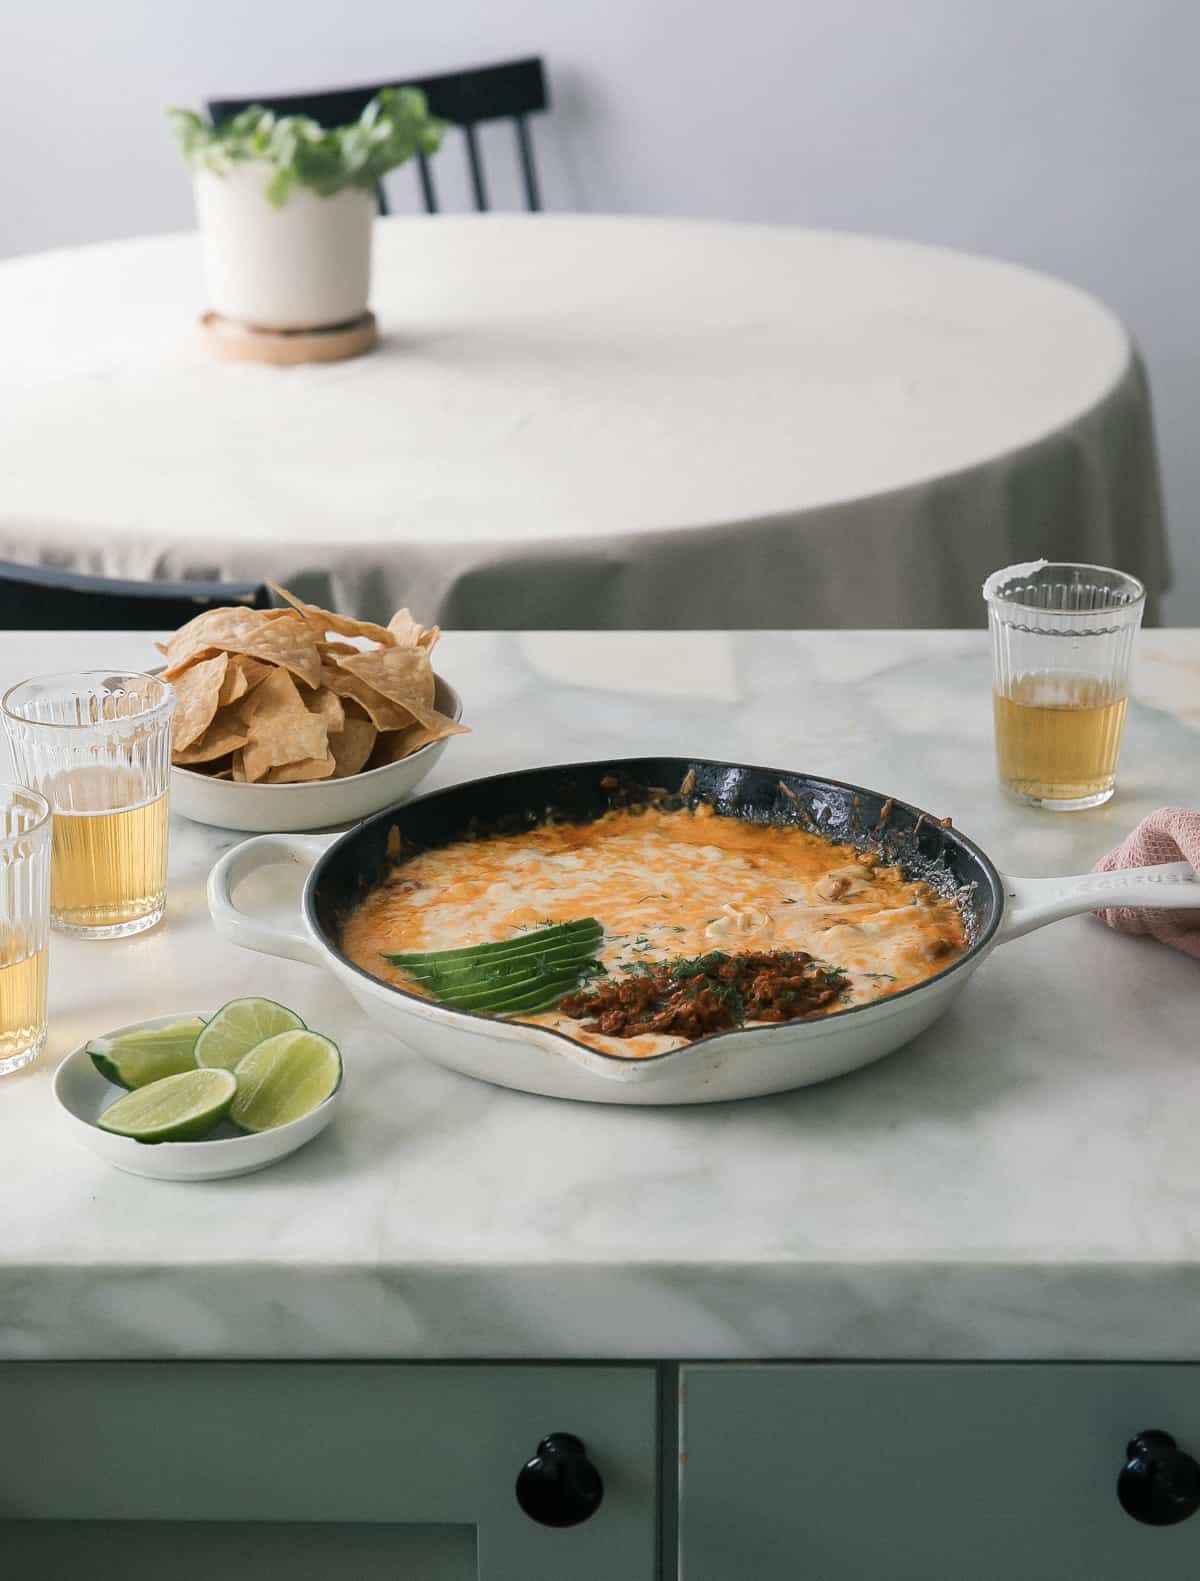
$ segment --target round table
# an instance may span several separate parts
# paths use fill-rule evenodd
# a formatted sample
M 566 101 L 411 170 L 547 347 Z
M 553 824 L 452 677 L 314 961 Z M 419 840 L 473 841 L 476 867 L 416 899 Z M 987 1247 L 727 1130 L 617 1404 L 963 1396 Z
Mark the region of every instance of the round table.
M 85 247 L 0 263 L 0 556 L 122 576 L 275 579 L 369 617 L 408 603 L 421 619 L 461 627 L 770 627 L 972 625 L 983 620 L 980 583 L 997 565 L 1041 556 L 1112 563 L 1142 576 L 1154 602 L 1167 581 L 1164 538 L 1146 386 L 1128 335 L 1109 311 L 1078 289 L 1008 264 L 896 241 L 782 228 L 633 218 L 464 215 L 379 222 L 372 298 L 383 340 L 371 355 L 337 365 L 283 369 L 210 361 L 193 332 L 204 298 L 197 237 L 184 234 Z

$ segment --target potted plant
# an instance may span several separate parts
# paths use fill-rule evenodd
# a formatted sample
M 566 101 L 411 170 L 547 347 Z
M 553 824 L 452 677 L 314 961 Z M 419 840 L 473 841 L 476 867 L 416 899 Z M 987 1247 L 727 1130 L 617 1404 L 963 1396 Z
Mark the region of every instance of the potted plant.
M 430 116 L 423 93 L 407 86 L 380 90 L 353 124 L 330 129 L 303 115 L 280 116 L 255 105 L 215 129 L 197 113 L 173 108 L 167 112 L 183 153 L 193 170 L 196 211 L 202 238 L 210 309 L 223 318 L 267 330 L 315 329 L 350 323 L 365 315 L 369 291 L 371 231 L 379 179 L 418 153 L 433 153 L 440 145 L 445 124 Z

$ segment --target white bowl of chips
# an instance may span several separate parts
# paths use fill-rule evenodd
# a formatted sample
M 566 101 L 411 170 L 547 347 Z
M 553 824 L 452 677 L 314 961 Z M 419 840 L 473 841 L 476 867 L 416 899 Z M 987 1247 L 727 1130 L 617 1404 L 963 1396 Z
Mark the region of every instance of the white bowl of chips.
M 452 735 L 463 732 L 461 701 L 452 687 L 433 671 L 430 657 L 440 632 L 422 627 L 401 610 L 386 627 L 325 611 L 276 588 L 289 607 L 264 611 L 235 607 L 203 612 L 160 646 L 168 662 L 160 674 L 176 688 L 171 777 L 172 808 L 197 822 L 248 832 L 300 832 L 353 823 L 409 795 L 434 766 Z

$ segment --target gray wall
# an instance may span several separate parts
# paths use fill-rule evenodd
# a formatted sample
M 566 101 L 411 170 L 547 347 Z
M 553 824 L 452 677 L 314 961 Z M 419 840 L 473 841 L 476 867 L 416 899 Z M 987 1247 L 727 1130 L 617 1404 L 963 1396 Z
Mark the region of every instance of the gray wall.
M 1131 326 L 1148 357 L 1155 391 L 1177 576 L 1167 615 L 1175 623 L 1200 623 L 1200 448 L 1192 429 L 1200 369 L 1200 316 L 1197 311 L 1200 0 L 653 0 L 459 0 L 407 5 L 385 0 L 0 0 L 0 253 L 190 225 L 188 182 L 157 117 L 163 102 L 197 103 L 204 95 L 294 88 L 429 71 L 526 52 L 543 52 L 551 70 L 556 112 L 536 132 L 549 206 L 736 217 L 886 232 L 996 254 L 1068 277 L 1109 301 Z M 461 193 L 456 148 L 442 159 L 447 196 Z M 513 193 L 504 141 L 498 197 Z M 396 179 L 398 208 L 412 203 L 403 172 Z

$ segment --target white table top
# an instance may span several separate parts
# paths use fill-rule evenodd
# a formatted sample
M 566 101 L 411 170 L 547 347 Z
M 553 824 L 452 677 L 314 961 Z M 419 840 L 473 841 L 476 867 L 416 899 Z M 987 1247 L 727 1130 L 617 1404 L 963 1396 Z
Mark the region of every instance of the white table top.
M 150 525 L 184 537 L 212 530 L 269 539 L 273 507 L 291 539 L 328 543 L 333 520 L 357 538 L 578 536 L 611 529 L 688 527 L 820 506 L 896 489 L 993 458 L 1056 430 L 1099 401 L 1123 375 L 1130 349 L 1117 319 L 1081 290 L 1015 266 L 902 242 L 772 227 L 641 219 L 462 217 L 385 220 L 378 225 L 372 299 L 385 336 L 381 351 L 349 364 L 288 372 L 212 364 L 190 335 L 204 296 L 196 236 L 146 238 L 0 262 L 1 391 L 19 399 L 17 457 L 51 441 L 65 464 L 44 478 L 5 468 L 4 508 L 122 532 Z M 156 480 L 170 478 L 173 509 L 164 521 Z M 262 454 L 264 418 L 271 422 L 270 455 Z
M 1130 384 L 1130 339 L 1110 311 L 1074 287 L 1009 264 L 902 242 L 785 228 L 651 219 L 513 216 L 394 218 L 378 224 L 372 297 L 384 344 L 353 363 L 285 370 L 211 362 L 192 333 L 204 297 L 198 237 L 183 234 L 93 246 L 0 262 L 0 554 L 119 574 L 328 575 L 346 608 L 366 609 L 379 590 L 442 621 L 505 625 L 521 579 L 494 588 L 494 620 L 469 592 L 450 604 L 457 582 L 492 576 L 500 557 L 543 568 L 558 561 L 617 607 L 557 624 L 678 625 L 671 604 L 688 592 L 696 625 L 826 624 L 806 606 L 808 574 L 785 558 L 806 519 L 887 579 L 868 608 L 869 578 L 858 575 L 859 620 L 901 622 L 966 624 L 977 617 L 977 583 L 1013 549 L 1125 564 L 1158 591 L 1163 577 L 1148 421 Z M 904 586 L 905 566 L 944 550 L 946 520 L 964 535 L 939 608 L 926 612 L 927 568 Z M 1146 488 L 1134 507 L 1108 498 L 1106 445 Z M 1101 488 L 1079 513 L 1063 497 L 1075 450 L 1089 458 L 1081 488 Z M 625 563 L 654 588 L 656 609 L 609 585 Z M 688 584 L 687 567 L 723 582 L 723 619 Z M 700 559 L 715 547 L 740 559 L 747 591 Z M 1053 507 L 1040 512 L 1041 482 L 1013 476 L 1025 456 L 1034 472 L 1052 470 Z M 840 512 L 858 505 L 871 549 L 856 551 Z M 578 596 L 568 574 L 549 596 L 562 609 Z M 1042 457 L 1037 446 L 1070 430 L 1064 456 Z M 1025 519 L 1009 523 L 1008 493 L 1023 497 Z M 690 559 L 665 573 L 658 561 L 676 548 Z M 1072 432 L 1101 408 L 1103 433 Z M 1033 512 L 1044 538 L 1024 546 Z M 779 568 L 794 578 L 785 600 L 778 592 Z M 932 498 L 938 479 L 964 492 Z M 556 624 L 540 610 L 525 624 Z
M 423 1063 L 370 1026 L 331 978 L 310 967 L 248 954 L 218 940 L 207 922 L 202 888 L 209 863 L 236 837 L 176 821 L 168 921 L 144 938 L 101 944 L 53 939 L 50 1049 L 36 1067 L 0 1081 L 0 1136 L 5 1208 L 0 1217 L 0 1356 L 781 1357 L 1200 1357 L 1197 1111 L 1196 962 L 1146 940 L 1117 937 L 1087 918 L 1066 921 L 995 952 L 944 1019 L 910 1048 L 845 1080 L 743 1105 L 664 1111 L 564 1104 L 489 1087 Z M 451 744 L 434 784 L 529 763 L 653 751 L 722 755 L 849 778 L 951 815 L 1011 872 L 1080 872 L 1156 804 L 1195 802 L 1200 773 L 1200 631 L 1143 633 L 1118 798 L 1107 808 L 1073 817 L 1034 813 L 1003 800 L 992 780 L 988 663 L 982 633 L 447 636 L 438 658 L 463 695 L 475 733 Z M 91 1035 L 151 1013 L 208 1008 L 248 991 L 279 998 L 340 1042 L 347 1060 L 346 1100 L 334 1126 L 303 1152 L 257 1177 L 174 1186 L 119 1175 L 57 1128 L 49 1082 L 61 1054 Z M 0 684 L 55 665 L 63 650 L 46 638 L 0 635 Z M 71 639 L 77 663 L 144 663 L 148 638 L 116 634 Z

